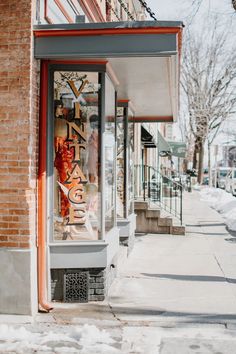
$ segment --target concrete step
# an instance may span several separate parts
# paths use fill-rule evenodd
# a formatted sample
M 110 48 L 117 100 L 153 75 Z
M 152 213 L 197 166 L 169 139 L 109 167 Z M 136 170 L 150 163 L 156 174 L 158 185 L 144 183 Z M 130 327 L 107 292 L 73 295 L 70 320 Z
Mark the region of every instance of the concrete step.
M 134 204 L 134 210 L 148 210 L 148 202 L 142 201 L 135 201 Z
M 169 234 L 170 232 L 170 226 L 166 224 L 162 221 L 162 225 L 159 225 L 159 222 L 160 218 L 148 218 L 147 219 L 146 214 L 144 211 L 140 211 L 137 213 L 136 226 L 136 232 L 141 233 L 157 233 L 162 234 L 160 233 Z
M 162 217 L 158 218 L 158 226 L 172 226 L 173 221 L 171 217 Z
M 160 218 L 160 213 L 161 213 L 160 209 L 151 209 L 149 208 L 146 212 L 146 218 Z
M 184 236 L 185 234 L 185 226 L 183 225 L 173 225 L 170 227 L 170 231 L 172 235 L 180 235 Z
M 178 219 L 173 216 L 173 217 L 166 212 L 162 210 L 155 208 L 149 208 L 148 202 L 142 201 L 135 201 L 135 212 L 137 216 L 136 221 L 136 232 L 141 233 L 149 233 L 164 234 L 181 235 L 185 235 L 185 227 L 178 224 Z

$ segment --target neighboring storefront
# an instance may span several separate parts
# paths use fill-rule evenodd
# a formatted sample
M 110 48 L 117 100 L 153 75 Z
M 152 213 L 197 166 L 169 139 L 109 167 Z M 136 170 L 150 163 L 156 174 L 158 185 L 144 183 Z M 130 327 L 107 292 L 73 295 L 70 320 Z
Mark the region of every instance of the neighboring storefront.
M 117 197 L 116 201 L 117 213 L 117 227 L 119 228 L 120 240 L 121 244 L 128 246 L 129 251 L 133 248 L 136 223 L 136 216 L 134 212 L 134 114 L 131 108 L 128 100 L 119 100 L 117 104 L 117 175 Z

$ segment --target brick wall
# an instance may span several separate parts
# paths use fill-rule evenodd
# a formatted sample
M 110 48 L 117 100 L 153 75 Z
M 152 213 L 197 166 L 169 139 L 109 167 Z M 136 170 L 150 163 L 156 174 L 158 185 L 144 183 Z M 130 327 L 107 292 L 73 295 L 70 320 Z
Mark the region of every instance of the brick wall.
M 37 157 L 38 107 L 38 63 L 32 59 L 32 28 L 33 6 L 30 0 L 0 0 L 0 7 L 0 101 L 0 184 L 0 247 L 8 247 L 29 248 L 31 243 L 35 244 L 36 226 L 36 191 Z

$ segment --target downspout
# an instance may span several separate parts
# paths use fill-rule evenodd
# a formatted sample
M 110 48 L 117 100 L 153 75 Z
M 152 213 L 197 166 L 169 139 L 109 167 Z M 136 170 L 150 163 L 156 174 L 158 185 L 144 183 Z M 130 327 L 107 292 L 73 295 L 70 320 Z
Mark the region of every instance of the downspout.
M 47 123 L 47 108 L 48 86 L 48 62 L 44 61 L 41 64 L 40 98 L 40 113 L 39 136 L 39 159 L 38 182 L 38 240 L 37 244 L 38 248 L 38 292 L 39 310 L 48 312 L 52 310 L 52 306 L 46 302 L 46 276 L 47 272 L 46 261 L 46 159 Z

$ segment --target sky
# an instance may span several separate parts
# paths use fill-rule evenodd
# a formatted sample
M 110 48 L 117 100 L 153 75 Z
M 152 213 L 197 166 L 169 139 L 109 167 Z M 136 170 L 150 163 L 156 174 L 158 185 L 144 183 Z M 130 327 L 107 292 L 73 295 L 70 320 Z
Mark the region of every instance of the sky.
M 230 46 L 234 42 L 235 44 L 236 32 L 236 13 L 232 6 L 232 0 L 202 0 L 199 10 L 196 6 L 192 6 L 193 0 L 146 0 L 147 4 L 155 14 L 158 20 L 174 20 L 183 21 L 186 27 L 190 26 L 190 31 L 199 31 L 203 29 L 203 34 L 207 31 L 206 24 L 211 23 L 211 19 L 217 17 L 218 27 L 219 31 L 227 31 L 228 35 L 228 42 Z M 236 137 L 236 130 L 235 117 L 233 116 L 230 120 L 223 125 L 221 129 L 222 132 L 219 134 L 214 142 L 214 144 L 228 143 L 233 140 L 232 131 Z M 174 128 L 174 135 L 179 141 L 180 133 L 176 125 Z M 184 30 L 183 32 L 183 38 L 184 36 Z
M 191 17 L 192 9 L 197 10 L 196 6 L 191 6 L 193 0 L 146 0 L 148 5 L 156 15 L 157 19 L 162 20 L 179 20 L 185 22 Z M 233 9 L 231 4 L 231 0 L 203 0 L 198 13 L 197 20 L 201 22 L 202 14 L 210 13 L 212 15 L 220 15 L 223 20 L 231 21 L 231 19 L 236 17 L 236 14 Z

